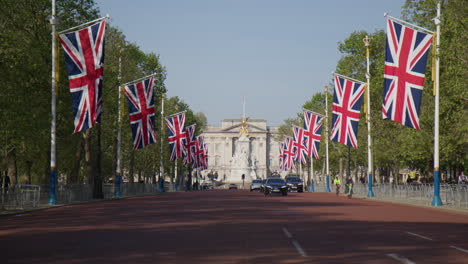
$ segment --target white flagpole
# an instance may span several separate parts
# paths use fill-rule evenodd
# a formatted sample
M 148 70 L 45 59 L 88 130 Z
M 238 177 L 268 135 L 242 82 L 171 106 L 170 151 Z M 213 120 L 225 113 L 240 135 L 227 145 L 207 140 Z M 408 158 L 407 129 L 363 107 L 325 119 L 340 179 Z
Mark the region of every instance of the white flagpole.
M 174 182 L 173 191 L 176 192 L 177 190 L 178 185 L 177 172 L 178 174 L 177 169 L 177 159 L 175 160 L 174 173 L 174 177 L 173 184 Z
M 359 83 L 363 84 L 367 84 L 366 83 L 352 78 L 347 76 L 336 73 L 332 73 L 335 75 L 343 78 L 346 79 Z
M 440 186 L 439 155 L 439 94 L 439 56 L 440 34 L 440 25 L 441 9 L 440 2 L 438 2 L 437 7 L 437 16 L 434 20 L 436 27 L 436 45 L 435 47 L 436 51 L 435 80 L 435 100 L 434 133 L 434 196 L 432 202 L 432 206 L 443 206 L 440 196 Z
M 161 127 L 160 134 L 161 132 L 160 139 L 160 174 L 159 178 L 160 184 L 159 190 L 160 188 L 160 192 L 163 192 L 164 182 L 165 181 L 164 176 L 163 156 L 163 139 L 164 119 L 164 93 L 162 93 L 161 96 L 161 112 L 160 129 Z
M 122 117 L 121 100 L 122 89 L 121 80 L 121 69 L 122 63 L 121 65 L 122 48 L 120 48 L 119 51 L 118 77 L 118 118 L 117 151 L 116 174 L 115 193 L 115 197 L 121 197 L 121 121 Z
M 310 158 L 311 166 L 311 177 L 310 188 L 310 192 L 314 192 L 315 191 L 314 187 L 315 181 L 314 168 L 313 163 L 313 159 L 312 154 Z
M 52 15 L 50 21 L 51 26 L 52 30 L 52 66 L 51 89 L 51 118 L 52 116 L 51 125 L 51 132 L 50 169 L 50 181 L 49 186 L 50 190 L 49 195 L 49 199 L 48 203 L 51 205 L 56 205 L 55 181 L 56 183 L 56 86 L 56 55 L 56 26 L 57 22 L 56 17 L 56 1 L 52 0 Z
M 135 83 L 149 78 L 156 75 L 156 73 L 152 73 L 152 74 L 139 78 L 129 82 L 125 83 L 124 86 L 126 86 L 130 84 L 134 84 Z
M 436 32 L 434 32 L 429 30 L 425 28 L 421 27 L 418 26 L 410 23 L 406 21 L 393 17 L 389 15 L 387 14 L 389 13 L 384 13 L 384 17 L 387 17 L 391 19 L 399 22 L 411 27 L 415 28 L 415 29 L 423 31 L 432 35 Z
M 105 17 L 103 17 L 96 19 L 92 21 L 87 22 L 74 27 L 69 28 L 60 32 L 59 33 L 59 34 L 63 34 L 74 30 L 80 28 L 84 27 L 91 24 L 95 23 L 102 20 L 106 19 L 110 17 L 108 13 Z
M 374 197 L 373 188 L 373 172 L 372 153 L 372 149 L 371 144 L 372 146 L 371 135 L 371 124 L 370 91 L 370 57 L 369 50 L 370 42 L 370 38 L 366 35 L 365 39 L 363 40 L 366 48 L 366 62 L 367 66 L 366 75 L 367 87 L 366 91 L 367 111 L 366 120 L 367 118 L 368 140 L 368 197 Z
M 329 142 L 328 135 L 328 87 L 327 85 L 323 88 L 325 88 L 325 99 L 326 97 L 325 106 L 326 106 L 325 113 L 326 125 L 325 129 L 326 135 L 326 192 L 331 192 L 330 186 L 330 182 L 329 163 L 329 153 L 328 140 Z

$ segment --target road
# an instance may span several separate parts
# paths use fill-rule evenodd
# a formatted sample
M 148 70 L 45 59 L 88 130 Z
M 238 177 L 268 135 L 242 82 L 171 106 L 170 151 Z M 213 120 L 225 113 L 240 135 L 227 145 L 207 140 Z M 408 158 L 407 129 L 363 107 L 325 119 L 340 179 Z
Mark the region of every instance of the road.
M 206 264 L 283 263 L 468 263 L 468 214 L 453 212 L 436 208 L 428 208 L 362 199 L 349 199 L 329 193 L 292 193 L 285 197 L 279 195 L 265 196 L 261 193 L 236 190 L 212 190 L 203 192 L 169 193 L 152 196 L 137 197 L 65 206 L 21 214 L 0 217 L 0 255 L 2 263 L 200 263 Z

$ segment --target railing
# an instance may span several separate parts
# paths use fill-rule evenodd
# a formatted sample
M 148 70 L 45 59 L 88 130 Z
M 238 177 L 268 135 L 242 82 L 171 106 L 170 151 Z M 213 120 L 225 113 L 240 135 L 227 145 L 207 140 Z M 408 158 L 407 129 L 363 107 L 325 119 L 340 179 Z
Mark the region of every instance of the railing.
M 19 184 L 10 187 L 4 194 L 0 190 L 1 208 L 12 210 L 17 209 L 23 210 L 47 205 L 49 197 L 49 185 L 33 185 Z M 89 201 L 93 200 L 93 185 L 85 184 L 68 184 L 64 185 L 60 184 L 56 186 L 56 196 L 57 204 L 70 204 Z M 159 188 L 158 184 L 130 183 L 121 183 L 121 196 L 123 197 L 145 195 L 159 193 Z M 115 184 L 103 184 L 103 191 L 104 199 L 110 199 L 114 197 Z M 165 184 L 164 188 L 166 192 L 172 191 L 169 184 Z
M 411 201 L 423 201 L 430 204 L 433 198 L 434 193 L 433 184 L 375 184 L 373 187 L 373 191 L 376 198 L 389 199 L 396 198 Z M 440 196 L 444 205 L 447 206 L 468 208 L 468 185 L 464 184 L 440 184 Z M 367 196 L 368 190 L 368 185 L 359 183 L 354 185 L 353 190 L 353 194 L 356 196 Z M 315 185 L 315 192 L 325 192 L 326 186 L 322 183 Z M 345 191 L 345 187 L 343 184 L 339 190 L 342 195 Z M 333 193 L 335 192 L 334 186 L 330 186 Z

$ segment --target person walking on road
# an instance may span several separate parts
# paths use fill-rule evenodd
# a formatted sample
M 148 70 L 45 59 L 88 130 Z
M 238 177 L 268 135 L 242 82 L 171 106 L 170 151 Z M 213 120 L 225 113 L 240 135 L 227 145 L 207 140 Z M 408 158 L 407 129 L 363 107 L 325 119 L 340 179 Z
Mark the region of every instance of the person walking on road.
M 351 199 L 352 198 L 353 188 L 354 183 L 352 177 L 350 176 L 346 179 L 347 193 L 349 199 Z
M 339 196 L 339 191 L 341 183 L 340 179 L 337 177 L 336 176 L 333 182 L 334 186 L 335 184 L 336 192 L 336 196 Z

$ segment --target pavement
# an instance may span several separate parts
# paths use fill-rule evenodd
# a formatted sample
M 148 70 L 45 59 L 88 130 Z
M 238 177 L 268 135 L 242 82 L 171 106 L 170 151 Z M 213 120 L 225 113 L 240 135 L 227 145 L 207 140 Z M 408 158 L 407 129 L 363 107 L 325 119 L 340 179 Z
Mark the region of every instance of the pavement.
M 0 217 L 0 254 L 3 263 L 211 263 L 372 263 L 468 263 L 468 218 L 466 213 L 430 207 L 424 207 L 366 199 L 338 197 L 333 193 L 291 193 L 287 196 L 276 195 L 266 196 L 260 193 L 238 190 L 211 190 L 200 192 L 174 193 L 152 196 L 137 197 L 65 206 Z

